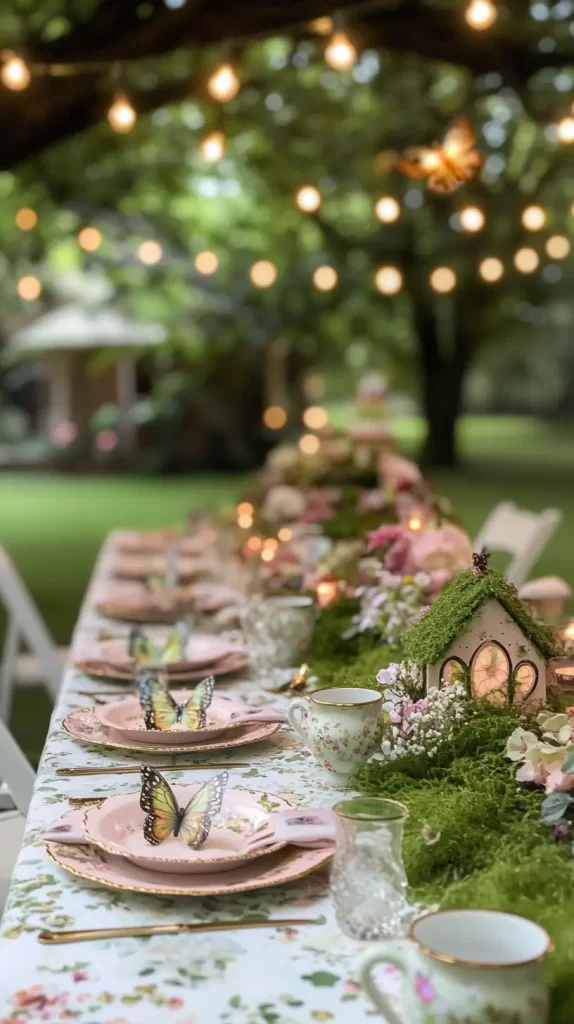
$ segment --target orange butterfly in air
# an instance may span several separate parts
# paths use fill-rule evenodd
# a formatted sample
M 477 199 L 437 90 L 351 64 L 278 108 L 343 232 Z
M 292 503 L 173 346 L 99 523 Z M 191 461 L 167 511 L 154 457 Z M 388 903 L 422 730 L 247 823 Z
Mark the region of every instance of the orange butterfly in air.
M 468 120 L 461 118 L 454 122 L 448 130 L 442 144 L 436 142 L 430 147 L 418 147 L 406 151 L 396 164 L 397 168 L 412 178 L 427 178 L 428 189 L 438 192 L 452 192 L 465 181 L 471 179 L 482 164 L 483 159 L 480 153 L 473 148 L 476 140 Z

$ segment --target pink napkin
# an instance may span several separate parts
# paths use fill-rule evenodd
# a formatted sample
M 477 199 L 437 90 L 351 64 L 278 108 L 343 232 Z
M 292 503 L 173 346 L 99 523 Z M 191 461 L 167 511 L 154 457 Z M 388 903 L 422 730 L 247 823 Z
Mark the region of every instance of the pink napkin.
M 43 833 L 42 838 L 44 842 L 55 842 L 76 845 L 85 844 L 84 830 L 83 826 L 84 812 L 84 808 L 76 808 L 66 812 L 64 815 L 55 820 L 47 831 Z

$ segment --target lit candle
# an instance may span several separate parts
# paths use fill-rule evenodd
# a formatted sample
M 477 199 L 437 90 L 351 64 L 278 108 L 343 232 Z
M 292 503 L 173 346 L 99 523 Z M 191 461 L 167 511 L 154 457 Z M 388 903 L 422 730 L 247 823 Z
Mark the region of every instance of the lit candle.
M 325 579 L 318 583 L 316 588 L 317 600 L 320 608 L 326 608 L 337 598 L 339 590 L 339 585 L 337 580 Z

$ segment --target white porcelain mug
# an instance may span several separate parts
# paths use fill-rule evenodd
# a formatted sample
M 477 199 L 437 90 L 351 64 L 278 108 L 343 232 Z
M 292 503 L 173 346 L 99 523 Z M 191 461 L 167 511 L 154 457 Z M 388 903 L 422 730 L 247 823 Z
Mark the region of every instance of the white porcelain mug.
M 385 1016 L 388 1024 L 532 1024 L 547 1024 L 549 1009 L 549 998 L 542 971 L 542 960 L 552 947 L 548 932 L 533 922 L 512 914 L 482 910 L 439 910 L 419 916 L 412 924 L 406 938 L 392 940 L 379 944 L 363 961 L 361 975 L 363 986 L 375 1005 Z M 399 1016 L 373 978 L 373 970 L 379 963 L 395 965 L 403 973 L 404 1019 Z
M 313 753 L 320 764 L 334 778 L 344 779 L 367 760 L 380 744 L 382 733 L 382 695 L 377 691 L 365 688 L 337 687 L 317 690 L 306 697 L 296 698 L 289 705 L 288 720 L 295 731 Z

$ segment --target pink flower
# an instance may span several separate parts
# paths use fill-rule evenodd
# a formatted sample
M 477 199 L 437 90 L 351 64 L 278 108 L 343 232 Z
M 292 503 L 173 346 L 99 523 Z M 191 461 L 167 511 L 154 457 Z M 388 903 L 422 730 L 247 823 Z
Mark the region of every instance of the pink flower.
M 371 490 L 363 490 L 359 495 L 356 510 L 358 514 L 362 514 L 370 512 L 376 512 L 381 510 L 385 507 L 386 501 L 386 496 L 384 490 L 380 489 L 375 489 Z
M 419 484 L 422 480 L 422 475 L 420 470 L 415 463 L 395 453 L 389 452 L 384 452 L 379 461 L 379 474 L 384 484 L 388 483 L 396 488 L 402 485 L 414 485 Z
M 368 552 L 370 553 L 379 548 L 397 541 L 404 536 L 404 528 L 398 525 L 382 524 L 379 528 L 368 533 Z
M 545 789 L 547 794 L 555 792 L 567 792 L 574 789 L 574 774 L 564 774 L 561 770 L 550 772 L 547 778 Z
M 412 541 L 408 535 L 404 534 L 393 543 L 386 553 L 384 561 L 385 568 L 392 573 L 405 574 L 412 574 L 414 570 L 412 565 L 411 550 Z
M 51 999 L 47 996 L 40 985 L 33 985 L 30 989 L 17 991 L 14 996 L 14 1005 L 18 1008 L 23 1008 L 40 1011 L 44 1009 L 48 1006 L 54 1004 L 58 1000 Z
M 88 979 L 88 972 L 81 970 L 76 970 L 73 974 L 73 982 L 80 982 L 84 981 Z
M 184 1001 L 179 997 L 171 997 L 167 1002 L 166 1006 L 172 1009 L 181 1009 L 184 1005 Z
M 414 535 L 411 547 L 411 556 L 414 571 L 421 571 L 431 573 L 438 570 L 446 571 L 451 575 L 472 568 L 472 546 L 468 535 L 459 527 L 450 524 L 431 530 L 423 530 L 419 533 Z
M 422 974 L 417 972 L 415 979 L 415 991 L 420 1001 L 425 1004 L 429 1004 L 435 999 L 435 990 L 430 980 Z
M 533 761 L 526 761 L 518 770 L 515 777 L 518 782 L 530 782 L 539 785 L 544 785 L 548 777 L 548 774 L 542 765 Z
M 357 993 L 360 989 L 360 985 L 356 982 L 349 980 L 344 983 L 343 988 L 343 992 L 346 994 L 353 994 Z

